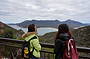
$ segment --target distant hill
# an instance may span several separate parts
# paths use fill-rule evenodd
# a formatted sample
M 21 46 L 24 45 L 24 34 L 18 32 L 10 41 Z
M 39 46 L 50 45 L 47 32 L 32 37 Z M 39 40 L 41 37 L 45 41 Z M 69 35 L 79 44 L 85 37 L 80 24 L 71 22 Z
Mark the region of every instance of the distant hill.
M 74 38 L 76 39 L 77 45 L 81 46 L 90 47 L 90 26 L 84 26 L 86 27 L 82 27 L 74 30 L 73 33 Z
M 67 24 L 71 27 L 74 28 L 75 27 L 86 26 L 88 25 L 86 24 L 84 24 L 77 21 L 71 20 L 70 19 L 68 20 L 61 22 Z
M 85 23 L 89 25 L 90 25 L 90 23 Z
M 81 28 L 75 29 L 74 30 L 73 29 L 72 34 L 75 39 L 77 46 L 86 47 L 90 47 L 90 26 L 86 26 Z M 56 33 L 57 32 L 50 32 L 52 33 L 48 33 L 40 37 L 40 41 L 45 43 L 49 43 L 53 44 L 55 39 Z
M 30 24 L 36 24 L 38 28 L 39 27 L 52 27 L 56 28 L 59 24 L 64 24 L 62 23 L 66 24 L 70 25 L 69 26 L 73 28 L 82 26 L 86 26 L 88 24 L 85 24 L 75 21 L 68 19 L 70 20 L 65 21 L 61 21 L 63 22 L 56 20 L 33 20 L 29 21 L 31 20 L 27 20 L 25 21 L 20 23 L 14 24 L 12 25 L 17 25 L 21 27 L 26 27 Z
M 24 32 L 21 30 L 17 30 L 13 28 L 2 22 L 0 22 L 0 38 L 17 38 L 18 33 L 19 34 L 22 34 Z

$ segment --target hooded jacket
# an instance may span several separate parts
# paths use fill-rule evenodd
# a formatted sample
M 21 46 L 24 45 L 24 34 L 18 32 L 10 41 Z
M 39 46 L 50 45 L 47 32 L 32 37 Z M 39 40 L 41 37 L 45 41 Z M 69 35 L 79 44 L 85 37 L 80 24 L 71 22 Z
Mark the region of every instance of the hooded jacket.
M 31 32 L 26 34 L 25 34 L 21 37 L 25 38 L 26 41 L 29 41 L 29 39 L 33 38 L 34 37 L 36 36 L 36 38 L 35 38 L 31 40 L 30 40 L 30 51 L 32 51 L 34 47 L 33 56 L 34 56 L 38 58 L 40 58 L 40 54 L 41 46 L 39 42 L 39 38 L 38 37 L 35 33 L 36 32 Z

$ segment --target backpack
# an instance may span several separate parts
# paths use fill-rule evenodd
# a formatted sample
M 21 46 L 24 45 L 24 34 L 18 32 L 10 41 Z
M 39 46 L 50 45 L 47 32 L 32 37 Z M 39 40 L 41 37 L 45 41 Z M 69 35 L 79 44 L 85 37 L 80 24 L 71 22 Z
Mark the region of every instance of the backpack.
M 66 46 L 68 47 L 64 50 L 63 59 L 79 59 L 77 49 L 75 43 L 76 42 L 72 39 L 68 39 L 70 40 L 66 41 Z
M 25 58 L 31 58 L 33 54 L 34 48 L 34 46 L 32 51 L 30 51 L 30 42 L 32 39 L 37 39 L 37 37 L 35 36 L 30 39 L 29 40 L 29 41 L 27 41 L 25 40 L 22 46 L 22 57 Z

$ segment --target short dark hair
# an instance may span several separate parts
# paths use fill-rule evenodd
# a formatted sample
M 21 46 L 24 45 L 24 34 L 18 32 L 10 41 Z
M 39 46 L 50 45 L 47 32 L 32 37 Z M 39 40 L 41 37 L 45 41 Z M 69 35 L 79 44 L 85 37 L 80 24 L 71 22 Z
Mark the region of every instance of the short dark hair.
M 28 27 L 28 32 L 35 32 L 35 24 L 30 24 Z

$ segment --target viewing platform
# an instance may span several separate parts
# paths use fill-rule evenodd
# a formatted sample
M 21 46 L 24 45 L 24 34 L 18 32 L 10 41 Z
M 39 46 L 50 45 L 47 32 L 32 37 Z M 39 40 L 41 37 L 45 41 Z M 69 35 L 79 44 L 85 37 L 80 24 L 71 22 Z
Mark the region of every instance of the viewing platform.
M 23 42 L 25 41 L 21 40 L 18 40 L 6 38 L 0 38 L 0 59 L 22 59 L 20 55 L 19 57 L 20 53 L 20 52 Z M 52 48 L 54 48 L 54 44 L 40 43 L 42 47 L 41 54 L 41 59 L 55 59 L 54 49 Z M 84 47 L 77 47 L 77 49 L 79 53 L 79 59 L 90 59 L 90 48 Z

